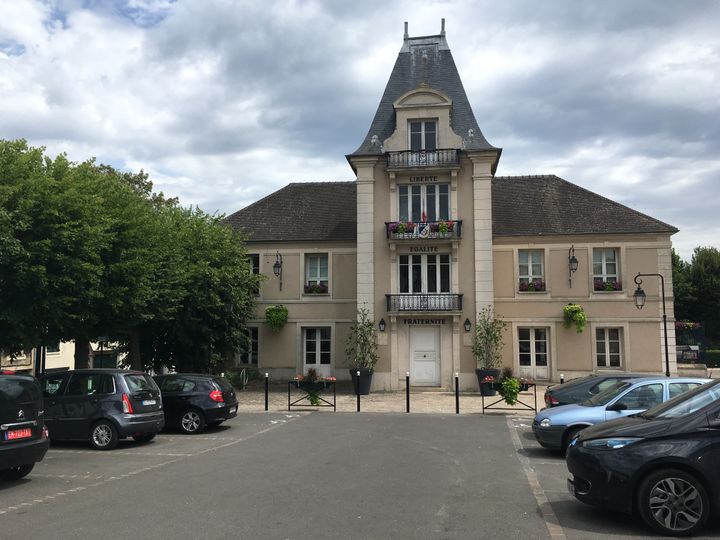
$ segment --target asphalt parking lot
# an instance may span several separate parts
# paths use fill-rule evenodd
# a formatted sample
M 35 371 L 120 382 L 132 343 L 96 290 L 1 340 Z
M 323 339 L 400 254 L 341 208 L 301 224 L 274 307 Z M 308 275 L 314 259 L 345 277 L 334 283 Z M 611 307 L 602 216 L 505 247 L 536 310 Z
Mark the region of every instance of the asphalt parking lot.
M 337 413 L 333 412 L 247 413 L 195 437 L 165 432 L 146 445 L 125 440 L 111 452 L 94 451 L 82 443 L 53 444 L 45 459 L 25 480 L 0 485 L 0 537 L 5 538 L 190 538 L 213 537 L 298 539 L 309 538 L 529 538 L 579 539 L 648 537 L 646 528 L 636 519 L 582 505 L 565 491 L 566 465 L 558 454 L 541 449 L 531 436 L 529 416 L 464 414 Z M 702 538 L 720 537 L 720 525 L 715 519 Z

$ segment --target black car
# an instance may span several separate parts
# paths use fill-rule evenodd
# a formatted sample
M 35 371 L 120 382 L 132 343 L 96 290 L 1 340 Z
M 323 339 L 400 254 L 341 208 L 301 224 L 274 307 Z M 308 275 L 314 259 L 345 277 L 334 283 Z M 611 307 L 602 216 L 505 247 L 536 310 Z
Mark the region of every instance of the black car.
M 143 372 L 118 369 L 85 369 L 46 374 L 40 377 L 41 388 L 45 399 L 46 422 L 51 440 L 88 440 L 95 449 L 106 450 L 114 448 L 120 439 L 132 437 L 139 442 L 149 442 L 164 426 L 164 416 L 159 389 L 151 377 Z
M 0 376 L 0 480 L 16 480 L 22 478 L 31 472 L 35 464 L 43 459 L 48 449 L 49 444 L 43 416 L 43 399 L 39 384 L 34 377 L 3 372 Z
M 720 380 L 715 380 L 637 415 L 587 428 L 570 442 L 567 455 L 567 465 L 572 478 L 568 479 L 568 488 L 579 500 L 589 504 L 600 505 L 628 513 L 637 512 L 649 526 L 660 533 L 681 536 L 689 535 L 700 529 L 712 514 L 720 513 Z
M 231 384 L 224 377 L 204 374 L 180 374 L 157 375 L 155 379 L 162 392 L 162 398 L 167 424 L 178 428 L 185 433 L 190 434 L 200 433 L 208 426 L 218 425 L 224 421 L 237 415 L 238 403 L 236 396 Z
M 611 386 L 618 381 L 628 379 L 633 379 L 652 376 L 648 374 L 641 374 L 625 373 L 617 372 L 619 373 L 595 374 L 589 375 L 572 379 L 563 384 L 558 384 L 550 386 L 546 389 L 544 396 L 545 403 L 547 408 L 558 406 L 583 402 Z

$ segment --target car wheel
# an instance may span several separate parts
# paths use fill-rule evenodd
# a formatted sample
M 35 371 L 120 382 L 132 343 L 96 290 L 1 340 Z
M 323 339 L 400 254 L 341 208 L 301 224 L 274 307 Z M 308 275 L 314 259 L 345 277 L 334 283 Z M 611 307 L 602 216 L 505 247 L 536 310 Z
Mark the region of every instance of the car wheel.
M 583 430 L 585 426 L 578 427 L 569 428 L 563 435 L 561 446 L 561 452 L 563 456 L 566 454 L 568 446 L 570 442 L 579 432 Z
M 180 427 L 183 432 L 187 434 L 197 434 L 202 432 L 205 427 L 205 420 L 203 415 L 200 411 L 193 409 L 189 409 L 182 414 L 180 421 Z
M 35 464 L 31 463 L 32 464 L 27 464 L 0 471 L 0 477 L 5 480 L 13 481 L 14 480 L 18 480 L 24 477 L 30 473 L 33 469 Z
M 156 435 L 154 432 L 150 434 L 134 435 L 133 438 L 136 442 L 141 443 L 146 443 L 154 439 Z
M 662 469 L 649 474 L 640 484 L 637 494 L 637 507 L 640 515 L 647 525 L 656 531 L 666 535 L 681 536 L 691 535 L 705 525 L 710 513 L 710 505 L 708 496 L 701 482 L 693 476 L 683 471 L 674 469 Z
M 118 436 L 117 431 L 113 424 L 106 420 L 102 420 L 93 425 L 90 436 L 90 442 L 93 448 L 100 450 L 109 450 L 115 448 L 118 443 Z

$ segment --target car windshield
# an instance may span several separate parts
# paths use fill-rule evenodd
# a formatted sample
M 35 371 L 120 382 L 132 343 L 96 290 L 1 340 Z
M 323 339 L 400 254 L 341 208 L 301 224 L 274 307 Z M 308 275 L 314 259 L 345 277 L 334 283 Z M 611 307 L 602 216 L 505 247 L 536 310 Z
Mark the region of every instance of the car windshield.
M 580 405 L 591 407 L 605 405 L 620 393 L 624 391 L 632 385 L 632 383 L 621 380 L 616 381 L 610 386 L 589 399 L 580 403 Z
M 677 396 L 671 400 L 648 410 L 641 414 L 642 418 L 655 419 L 668 419 L 681 417 L 692 413 L 720 399 L 720 381 L 713 381 L 698 388 Z

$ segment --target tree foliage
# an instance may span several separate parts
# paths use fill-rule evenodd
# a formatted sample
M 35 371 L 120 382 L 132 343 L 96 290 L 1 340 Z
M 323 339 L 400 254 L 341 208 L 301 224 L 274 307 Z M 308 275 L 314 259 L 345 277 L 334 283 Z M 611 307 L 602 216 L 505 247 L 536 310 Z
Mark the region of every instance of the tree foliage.
M 51 160 L 41 148 L 30 148 L 24 140 L 0 142 L 0 349 L 12 352 L 59 341 L 76 341 L 76 365 L 80 367 L 89 342 L 103 335 L 123 344 L 133 368 L 168 366 L 206 371 L 244 344 L 245 322 L 253 310 L 253 293 L 258 277 L 251 274 L 242 237 L 221 223 L 221 218 L 178 206 L 177 201 L 152 192 L 152 184 L 145 173 L 120 172 L 91 160 L 75 165 L 62 154 Z
M 673 251 L 673 283 L 675 315 L 677 320 L 687 320 L 701 323 L 705 331 L 705 335 L 711 342 L 716 344 L 720 343 L 720 287 L 720 251 L 713 247 L 696 247 L 689 263 L 683 261 Z

